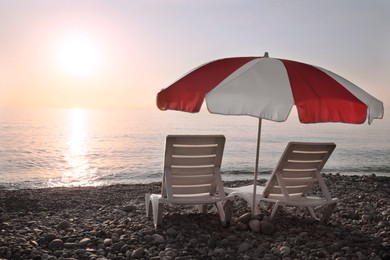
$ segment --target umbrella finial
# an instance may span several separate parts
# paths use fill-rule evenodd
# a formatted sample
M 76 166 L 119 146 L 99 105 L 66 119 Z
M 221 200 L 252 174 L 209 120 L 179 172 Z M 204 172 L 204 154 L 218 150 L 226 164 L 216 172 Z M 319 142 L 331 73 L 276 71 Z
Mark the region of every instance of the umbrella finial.
M 265 52 L 263 57 L 268 58 L 269 58 L 268 52 Z

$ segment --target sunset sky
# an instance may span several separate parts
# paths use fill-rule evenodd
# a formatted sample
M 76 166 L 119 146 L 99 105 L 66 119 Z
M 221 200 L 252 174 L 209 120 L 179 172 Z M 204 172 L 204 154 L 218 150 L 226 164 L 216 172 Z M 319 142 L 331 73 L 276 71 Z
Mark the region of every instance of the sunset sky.
M 266 50 L 270 56 L 301 61 L 328 69 L 346 78 L 384 102 L 386 108 L 390 102 L 390 1 L 386 0 L 296 1 L 261 1 L 204 0 L 190 1 L 170 0 L 166 1 L 72 0 L 63 1 L 49 0 L 0 0 L 0 107 L 101 108 L 155 108 L 155 100 L 157 92 L 196 66 L 215 59 L 234 56 L 262 56 Z

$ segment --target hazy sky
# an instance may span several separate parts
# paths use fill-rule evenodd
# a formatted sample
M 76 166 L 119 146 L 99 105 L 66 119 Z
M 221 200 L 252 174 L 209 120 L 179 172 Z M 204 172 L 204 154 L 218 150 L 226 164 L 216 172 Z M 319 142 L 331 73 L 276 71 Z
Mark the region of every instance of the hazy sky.
M 348 79 L 384 102 L 386 107 L 390 102 L 390 0 L 373 0 L 283 1 L 204 0 L 190 1 L 178 0 L 162 1 L 68 0 L 64 1 L 46 0 L 0 0 L 0 107 L 24 107 L 139 108 L 155 108 L 155 98 L 158 91 L 193 68 L 210 60 L 233 56 L 262 56 L 266 50 L 273 57 L 296 60 L 326 68 Z

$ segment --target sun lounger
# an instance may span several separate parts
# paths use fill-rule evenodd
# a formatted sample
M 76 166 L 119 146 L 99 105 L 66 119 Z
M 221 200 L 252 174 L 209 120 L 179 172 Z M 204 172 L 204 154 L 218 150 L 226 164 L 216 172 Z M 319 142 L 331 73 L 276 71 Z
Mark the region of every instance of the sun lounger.
M 287 146 L 280 160 L 265 186 L 257 186 L 256 190 L 255 209 L 254 214 L 260 213 L 259 203 L 267 202 L 272 205 L 275 204 L 271 213 L 270 218 L 272 220 L 280 207 L 285 206 L 289 206 L 306 208 L 313 218 L 318 219 L 313 208 L 319 206 L 327 206 L 320 221 L 327 221 L 336 205 L 338 199 L 334 198 L 332 199 L 327 187 L 321 175 L 321 171 L 336 146 L 334 143 L 317 143 L 295 142 L 290 142 Z M 234 188 L 224 187 L 225 192 L 231 195 L 239 196 L 244 199 L 253 207 L 253 185 L 238 187 Z M 314 183 L 318 183 L 322 196 L 315 195 L 311 196 L 307 195 Z
M 155 228 L 162 224 L 162 208 L 163 204 L 197 205 L 202 212 L 206 214 L 207 204 L 214 204 L 217 208 L 222 225 L 225 226 L 230 224 L 231 212 L 231 203 L 225 194 L 220 171 L 221 164 L 225 141 L 224 135 L 168 135 L 166 141 L 164 167 L 161 194 L 145 194 L 147 216 L 153 216 Z

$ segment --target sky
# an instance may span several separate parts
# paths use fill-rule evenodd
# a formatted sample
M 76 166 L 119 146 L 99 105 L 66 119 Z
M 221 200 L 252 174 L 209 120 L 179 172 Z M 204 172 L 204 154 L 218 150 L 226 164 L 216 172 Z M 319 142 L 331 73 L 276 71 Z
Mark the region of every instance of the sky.
M 215 59 L 238 56 L 261 56 L 267 51 L 271 57 L 296 60 L 325 68 L 346 78 L 384 102 L 386 108 L 390 102 L 390 0 L 333 0 L 323 1 L 301 0 L 292 1 L 202 0 L 193 1 L 175 0 L 160 1 L 138 0 L 113 0 L 109 1 L 95 0 L 0 0 L 0 107 L 81 108 L 111 108 L 156 109 L 156 95 L 160 90 L 199 65 Z

